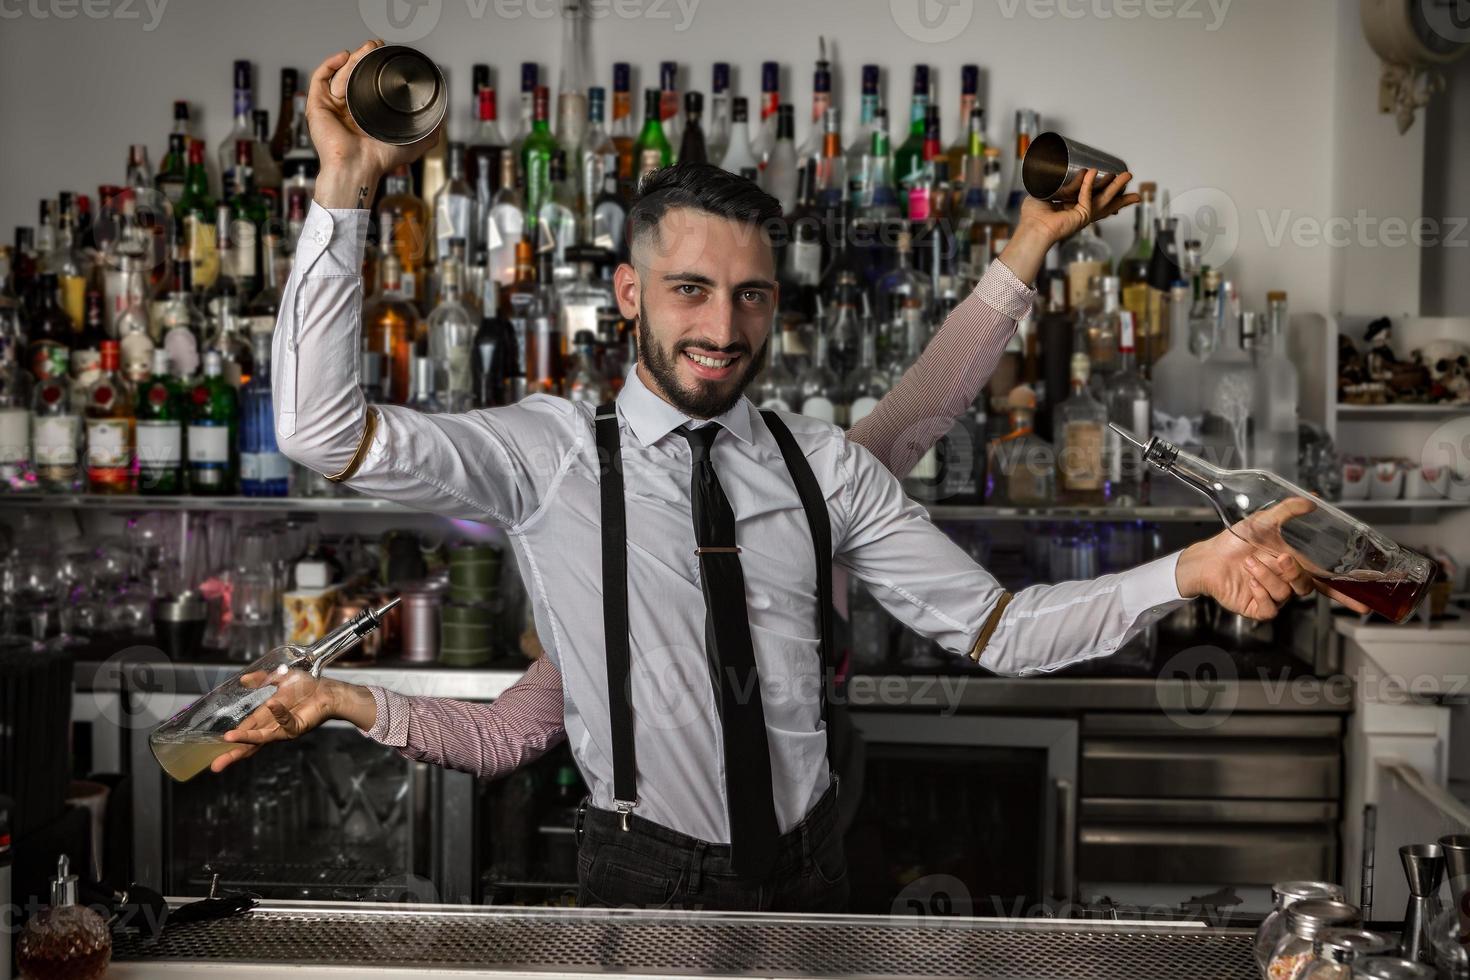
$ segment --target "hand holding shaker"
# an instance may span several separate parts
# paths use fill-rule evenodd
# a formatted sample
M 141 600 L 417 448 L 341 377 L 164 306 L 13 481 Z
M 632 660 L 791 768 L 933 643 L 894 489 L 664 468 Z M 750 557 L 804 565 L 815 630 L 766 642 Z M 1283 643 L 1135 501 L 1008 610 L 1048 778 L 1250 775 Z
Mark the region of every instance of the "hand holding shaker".
M 1031 196 L 1057 203 L 1069 203 L 1077 200 L 1086 171 L 1090 169 L 1098 170 L 1093 187 L 1102 188 L 1118 175 L 1128 170 L 1126 163 L 1113 155 L 1069 139 L 1055 132 L 1046 132 L 1032 141 L 1022 163 L 1022 177 L 1025 188 Z
M 446 114 L 448 95 L 445 79 L 434 61 L 415 49 L 401 45 L 387 45 L 373 50 L 358 61 L 348 79 L 345 98 L 350 116 L 364 134 L 379 142 L 402 146 L 416 143 L 432 134 Z

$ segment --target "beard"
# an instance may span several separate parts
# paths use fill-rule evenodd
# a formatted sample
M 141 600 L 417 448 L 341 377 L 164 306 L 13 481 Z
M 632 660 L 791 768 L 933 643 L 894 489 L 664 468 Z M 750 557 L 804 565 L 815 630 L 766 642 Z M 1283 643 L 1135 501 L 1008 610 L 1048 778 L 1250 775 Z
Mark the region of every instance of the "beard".
M 747 344 L 738 343 L 717 349 L 694 338 L 680 341 L 668 352 L 656 343 L 646 321 L 646 315 L 640 315 L 637 326 L 637 344 L 639 361 L 646 366 L 659 392 L 682 413 L 692 418 L 708 419 L 723 415 L 736 404 L 757 374 L 769 343 L 769 336 L 753 358 Z M 737 353 L 748 361 L 736 377 L 725 381 L 709 381 L 696 378 L 691 386 L 682 385 L 676 369 L 687 350 L 717 350 L 723 353 Z

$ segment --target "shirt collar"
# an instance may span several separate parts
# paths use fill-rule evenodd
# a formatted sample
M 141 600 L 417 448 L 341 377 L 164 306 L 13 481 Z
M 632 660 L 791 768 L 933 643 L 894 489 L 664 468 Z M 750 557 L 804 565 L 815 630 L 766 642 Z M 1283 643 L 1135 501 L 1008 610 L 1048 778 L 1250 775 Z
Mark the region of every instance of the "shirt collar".
M 703 425 L 705 420 L 691 419 L 645 385 L 639 375 L 635 364 L 629 371 L 616 402 L 617 409 L 633 433 L 644 446 L 650 446 L 680 427 L 688 424 Z M 753 409 L 749 400 L 742 395 L 735 405 L 725 413 L 712 419 L 748 445 L 753 442 L 752 415 Z

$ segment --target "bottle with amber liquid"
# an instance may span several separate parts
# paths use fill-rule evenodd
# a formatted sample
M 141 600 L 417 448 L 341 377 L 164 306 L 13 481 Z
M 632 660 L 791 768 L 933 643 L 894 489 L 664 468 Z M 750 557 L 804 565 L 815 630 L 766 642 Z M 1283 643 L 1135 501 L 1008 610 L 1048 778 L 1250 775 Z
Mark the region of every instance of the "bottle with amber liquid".
M 421 307 L 426 297 L 428 257 L 428 209 L 423 200 L 413 194 L 411 174 L 406 164 L 384 178 L 384 195 L 378 205 L 377 223 L 383 235 L 379 248 L 395 251 L 401 265 L 403 292 Z
M 50 907 L 29 918 L 16 940 L 16 965 L 22 978 L 81 980 L 96 980 L 107 973 L 112 951 L 111 933 L 107 923 L 96 911 L 78 903 L 78 877 L 70 872 L 68 855 L 63 854 L 58 859 L 57 876 L 51 883 Z
M 393 404 L 406 404 L 409 394 L 409 369 L 420 318 L 417 309 L 404 290 L 401 262 L 394 250 L 384 249 L 379 260 L 378 290 L 366 303 L 362 317 L 365 334 L 364 342 L 368 351 L 381 355 L 385 375 L 384 400 Z
M 88 390 L 83 413 L 85 426 L 87 486 L 90 492 L 119 494 L 132 493 L 132 472 L 135 453 L 135 421 L 132 386 L 123 376 L 120 369 L 120 347 L 118 341 L 108 340 L 101 343 L 101 370 L 97 379 Z
M 533 246 L 525 239 L 516 242 L 516 260 L 514 281 L 500 293 L 501 315 L 510 322 L 515 336 L 517 356 L 510 367 L 510 384 L 512 400 L 518 400 L 527 394 L 529 367 L 531 363 L 528 347 L 534 311 L 538 298 L 538 286 L 535 269 Z

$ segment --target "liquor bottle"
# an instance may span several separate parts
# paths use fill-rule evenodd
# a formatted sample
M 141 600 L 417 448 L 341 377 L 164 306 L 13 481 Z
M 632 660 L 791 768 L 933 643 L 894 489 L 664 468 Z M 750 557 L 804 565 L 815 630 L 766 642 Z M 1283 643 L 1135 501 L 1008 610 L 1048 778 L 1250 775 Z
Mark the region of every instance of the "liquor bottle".
M 939 132 L 939 115 L 938 106 L 926 106 L 924 127 L 925 133 L 922 145 L 922 161 L 919 172 L 906 182 L 908 219 L 912 222 L 928 222 L 935 205 L 934 195 L 938 182 L 936 167 L 941 151 Z
M 833 424 L 841 424 L 837 417 L 837 400 L 839 380 L 829 365 L 829 339 L 825 330 L 818 329 L 815 338 L 815 349 L 811 361 L 797 379 L 797 396 L 800 414 Z
M 194 495 L 227 495 L 234 491 L 237 469 L 237 432 L 239 416 L 237 392 L 223 377 L 224 363 L 219 350 L 208 350 L 203 357 L 203 377 L 192 385 L 185 403 L 187 469 L 189 492 Z
M 37 477 L 33 470 L 30 431 L 30 404 L 29 377 L 22 364 L 18 348 L 20 321 L 11 308 L 0 306 L 0 492 L 25 492 L 38 489 Z M 0 265 L 0 283 L 9 270 Z M 4 286 L 0 284 L 0 295 L 4 295 Z
M 131 231 L 136 237 L 151 291 L 155 290 L 165 283 L 168 271 L 169 251 L 174 232 L 174 219 L 171 204 L 163 193 L 156 188 L 145 144 L 134 144 L 130 146 L 125 183 L 127 196 L 124 202 Z M 59 232 L 64 229 L 69 218 L 74 218 L 70 194 L 59 195 Z
M 697 92 L 690 92 L 685 94 L 685 117 L 682 135 L 677 158 L 680 162 L 699 163 L 706 163 L 709 159 L 705 143 L 705 137 L 702 123 L 703 109 L 703 96 Z
M 410 361 L 419 319 L 418 311 L 404 293 L 401 270 L 397 256 L 391 249 L 381 252 L 377 279 L 378 291 L 365 303 L 362 319 L 366 336 L 364 342 L 368 350 L 382 355 L 385 362 L 385 400 L 394 404 L 405 404 L 408 398 Z
M 1201 273 L 1197 298 L 1190 311 L 1190 350 L 1200 361 L 1207 361 L 1220 343 L 1220 291 L 1222 279 L 1219 271 L 1205 267 Z
M 572 271 L 567 258 L 567 249 L 575 246 L 577 238 L 577 223 L 575 213 L 576 189 L 568 177 L 565 152 L 558 149 L 551 159 L 548 172 L 548 193 L 537 214 L 535 242 L 539 253 L 551 255 L 554 279 L 559 282 L 570 278 Z
M 265 233 L 261 253 L 261 287 L 245 306 L 244 311 L 247 332 L 252 336 L 262 334 L 268 337 L 272 334 L 278 315 L 282 296 L 283 284 L 279 279 L 279 259 L 280 239 L 275 233 Z
M 586 402 L 595 406 L 603 404 L 613 397 L 612 389 L 606 378 L 597 368 L 596 335 L 591 331 L 584 330 L 576 333 L 574 347 L 574 362 L 565 382 L 566 396 L 572 402 Z
M 154 322 L 162 347 L 168 354 L 173 374 L 180 378 L 190 378 L 200 369 L 200 348 L 205 329 L 204 318 L 195 301 L 192 290 L 192 265 L 187 261 L 175 261 L 174 266 L 174 282 L 159 315 Z
M 1003 403 L 1009 415 L 1009 431 L 990 442 L 987 449 L 987 469 L 986 503 L 995 506 L 1033 507 L 1050 505 L 1054 501 L 1056 464 L 1055 453 L 1051 443 L 1035 433 L 1034 422 L 1038 396 L 1028 385 L 1017 385 L 1005 397 Z
M 862 337 L 865 332 L 860 309 L 861 291 L 856 273 L 849 269 L 838 272 L 822 329 L 828 342 L 827 363 L 837 379 L 845 379 L 854 369 L 860 360 Z
M 76 407 L 82 403 L 72 399 L 70 386 L 62 376 L 36 381 L 31 403 L 31 440 L 33 465 L 42 489 L 52 492 L 74 492 L 80 488 L 82 471 L 79 465 L 79 449 L 82 439 L 81 421 Z
M 559 148 L 558 142 L 552 135 L 548 121 L 548 94 L 544 86 L 536 89 L 532 127 L 521 147 L 520 166 L 525 183 L 527 214 L 538 215 L 542 205 L 551 198 L 551 178 L 550 171 L 552 158 Z
M 48 198 L 39 201 L 38 222 L 36 227 L 35 244 L 37 256 L 42 257 L 51 252 L 55 245 L 56 201 Z
M 296 96 L 298 92 L 298 74 L 296 69 L 287 67 L 281 70 L 280 100 L 277 117 L 277 125 L 268 143 L 269 151 L 273 160 L 279 164 L 283 162 L 287 152 L 293 144 L 292 135 L 296 120 L 294 115 L 297 110 Z
M 1257 381 L 1255 406 L 1252 414 L 1257 426 L 1257 453 L 1252 465 L 1274 473 L 1288 481 L 1296 481 L 1298 466 L 1298 405 L 1300 382 L 1297 370 L 1287 351 L 1289 321 L 1286 292 L 1274 291 L 1268 294 L 1268 308 L 1263 329 L 1256 348 Z
M 630 80 L 630 65 L 625 62 L 616 62 L 613 67 L 613 98 L 611 119 L 609 131 L 618 156 L 617 174 L 623 197 L 628 200 L 633 192 L 635 179 L 635 162 L 634 151 L 637 134 L 634 125 Z
M 1148 342 L 1143 352 L 1147 355 L 1146 369 L 1151 373 L 1153 365 L 1168 351 L 1170 325 L 1168 308 L 1172 287 L 1182 274 L 1177 242 L 1178 218 L 1168 213 L 1166 203 L 1155 223 L 1154 243 L 1147 274 L 1149 296 L 1146 326 Z
M 575 337 L 585 330 L 597 338 L 599 333 L 599 320 L 605 310 L 615 309 L 616 305 L 611 289 L 601 280 L 594 281 L 595 262 L 605 259 L 605 255 L 594 248 L 573 245 L 566 256 L 575 266 L 575 277 L 560 289 L 560 312 L 562 337 Z
M 86 429 L 86 476 L 89 491 L 95 493 L 128 493 L 132 491 L 132 469 L 135 452 L 134 412 L 132 387 L 120 373 L 119 345 L 116 341 L 109 340 L 102 343 L 101 373 L 96 381 L 88 390 L 83 411 Z
M 724 166 L 724 158 L 730 145 L 732 128 L 730 84 L 730 65 L 726 62 L 716 62 L 713 66 L 706 141 L 708 161 L 717 165 Z
M 778 62 L 765 60 L 762 64 L 761 83 L 762 89 L 759 118 L 749 122 L 754 128 L 750 135 L 751 149 L 763 173 L 776 143 L 780 101 L 779 80 L 780 71 Z
M 134 385 L 146 380 L 151 371 L 152 355 L 155 345 L 146 307 L 140 297 L 130 292 L 123 298 L 126 305 L 115 314 L 112 330 L 119 343 L 122 376 L 130 383 Z M 127 255 L 121 257 L 122 270 L 126 275 L 133 260 Z
M 978 92 L 979 74 L 978 65 L 966 64 L 961 67 L 961 87 L 958 122 L 955 131 L 955 141 L 946 151 L 952 176 L 959 178 L 966 173 L 966 161 L 972 151 L 970 128 Z M 981 119 L 981 130 L 983 134 L 983 109 Z
M 69 372 L 72 382 L 72 392 L 78 403 L 101 373 L 101 342 L 106 339 L 101 293 L 93 290 L 87 292 L 84 301 L 85 311 L 83 326 L 72 335 Z
M 590 12 L 584 0 L 563 0 L 561 12 L 563 25 L 560 69 L 558 87 L 556 138 L 560 146 L 574 152 L 582 143 L 588 116 L 588 90 L 593 79 L 588 22 Z
M 750 400 L 762 409 L 773 409 L 785 412 L 795 412 L 800 404 L 800 391 L 796 377 L 788 366 L 784 352 L 784 332 L 778 325 L 771 330 L 768 342 L 768 363 L 760 373 L 751 388 Z
M 154 179 L 155 187 L 164 194 L 170 203 L 176 208 L 182 198 L 187 181 L 188 155 L 188 137 L 180 133 L 171 133 L 168 140 L 169 148 L 162 161 L 158 172 Z
M 560 305 L 557 288 L 553 280 L 552 260 L 549 253 L 541 253 L 538 257 L 535 288 L 525 322 L 526 348 L 526 384 L 528 394 L 561 395 L 565 374 L 564 357 L 565 343 L 561 328 Z
M 54 378 L 65 380 L 68 371 L 73 330 L 71 319 L 59 305 L 57 277 L 53 274 L 45 273 L 39 277 L 31 308 L 30 333 L 26 350 L 25 362 L 33 378 L 39 382 Z
M 906 195 L 911 187 L 928 179 L 928 174 L 923 165 L 927 112 L 929 104 L 929 66 L 917 64 L 914 69 L 909 134 L 895 152 L 895 178 L 899 186 Z
M 238 318 L 241 313 L 241 290 L 236 276 L 240 264 L 233 239 L 235 228 L 231 218 L 231 207 L 226 204 L 218 204 L 215 223 L 219 261 L 218 272 L 211 287 L 203 292 L 202 305 L 217 332 L 226 314 Z
M 1143 342 L 1149 337 L 1150 312 L 1149 267 L 1153 257 L 1156 214 L 1155 202 L 1158 186 L 1150 181 L 1139 186 L 1141 201 L 1135 211 L 1135 240 L 1117 264 L 1117 275 L 1120 281 L 1122 307 L 1132 314 L 1139 333 L 1140 346 L 1147 352 Z M 1145 363 L 1151 363 L 1151 359 L 1145 357 Z
M 677 83 L 677 62 L 663 60 L 660 64 L 660 101 L 659 118 L 666 140 L 671 148 L 681 145 L 683 129 L 683 121 L 680 115 L 681 98 Z
M 769 153 L 762 177 L 762 188 L 779 201 L 784 211 L 790 211 L 797 206 L 798 178 L 797 156 L 794 141 L 794 109 L 789 103 L 779 106 L 775 140 Z
M 434 394 L 445 412 L 462 412 L 471 408 L 471 345 L 475 332 L 475 324 L 462 299 L 461 286 L 462 269 L 450 255 L 440 263 L 439 302 L 428 318 L 429 355 L 435 366 Z
M 204 142 L 192 139 L 188 146 L 188 164 L 186 182 L 179 202 L 175 209 L 176 219 L 180 222 L 185 249 L 191 269 L 191 277 L 194 290 L 206 291 L 213 286 L 219 273 L 218 239 L 216 226 L 217 204 L 210 194 L 205 162 Z
M 391 248 L 398 256 L 402 272 L 404 292 L 412 296 L 415 303 L 422 304 L 428 288 L 428 207 L 413 192 L 411 172 L 406 164 L 384 178 L 384 195 L 378 204 L 377 223 L 381 235 L 380 248 Z
M 577 182 L 576 212 L 582 224 L 582 237 L 584 241 L 594 241 L 593 217 L 596 204 L 607 185 L 607 178 L 610 174 L 614 179 L 613 189 L 616 194 L 616 183 L 618 150 L 604 125 L 605 113 L 605 89 L 595 85 L 588 92 L 588 120 L 581 142 L 575 149 L 577 160 L 575 172 Z
M 929 279 L 915 270 L 912 261 L 912 237 L 906 229 L 897 234 L 895 268 L 880 279 L 877 288 L 877 305 L 880 325 L 895 342 L 889 348 L 897 353 L 910 335 L 914 326 L 924 326 L 928 321 L 931 303 L 932 287 Z
M 512 365 L 511 377 L 512 401 L 518 401 L 528 393 L 529 351 L 532 311 L 537 299 L 537 285 L 534 253 L 530 242 L 523 240 L 516 242 L 513 281 L 500 292 L 501 313 L 512 326 L 516 340 L 517 359 Z
M 1074 310 L 1081 310 L 1087 306 L 1089 285 L 1094 277 L 1102 277 L 1110 275 L 1112 268 L 1112 250 L 1101 236 L 1095 225 L 1090 225 L 1074 235 L 1063 244 L 1061 251 L 1061 259 L 1067 275 L 1069 292 L 1069 303 Z M 1112 356 L 1109 347 L 1108 360 Z
M 847 408 L 846 415 L 848 428 L 855 426 L 870 414 L 890 389 L 889 377 L 877 366 L 876 332 L 869 323 L 861 331 L 858 363 L 843 379 L 842 389 Z
M 534 119 L 535 94 L 539 84 L 539 66 L 532 62 L 523 62 L 521 66 L 520 83 L 520 101 L 517 122 L 511 144 L 511 152 L 519 161 L 524 142 L 532 130 Z
M 449 241 L 459 238 L 472 248 L 477 238 L 473 232 L 472 222 L 475 209 L 475 192 L 465 178 L 464 164 L 465 146 L 458 142 L 450 142 L 446 152 L 447 180 L 434 199 L 434 222 L 435 254 L 439 259 L 448 255 Z
M 858 212 L 859 221 L 870 224 L 896 219 L 901 216 L 902 210 L 894 180 L 893 157 L 888 131 L 887 111 L 880 107 L 876 111 L 863 194 L 864 198 Z
M 379 352 L 363 350 L 360 354 L 359 384 L 366 403 L 372 405 L 385 404 L 384 390 L 385 376 L 384 370 L 385 366 L 383 357 Z
M 1089 386 L 1090 364 L 1086 353 L 1079 351 L 1073 355 L 1071 371 L 1071 396 L 1056 408 L 1054 415 L 1054 424 L 1057 434 L 1057 468 L 1056 495 L 1059 504 L 1080 506 L 1101 506 L 1105 501 L 1105 435 L 1108 417 L 1105 406 L 1091 395 Z
M 527 222 L 524 197 L 520 184 L 514 155 L 507 153 L 501 157 L 500 186 L 496 193 L 485 232 L 487 247 L 487 278 L 495 278 L 503 288 L 514 282 L 518 247 L 525 235 Z
M 788 309 L 800 310 L 809 317 L 815 308 L 813 302 L 821 283 L 823 268 L 823 233 L 822 223 L 816 211 L 812 190 L 812 170 L 804 167 L 798 174 L 794 206 L 784 209 L 788 230 L 782 273 L 783 287 L 782 304 Z
M 1132 431 L 1141 438 L 1149 437 L 1152 419 L 1150 387 L 1137 367 L 1135 319 L 1130 311 L 1122 310 L 1119 315 L 1118 349 L 1116 371 L 1106 379 L 1104 398 L 1109 421 Z M 1148 503 L 1147 468 L 1138 449 L 1109 429 L 1105 446 L 1107 462 L 1107 497 L 1111 505 L 1123 507 L 1141 506 Z
M 997 147 L 988 147 L 983 150 L 977 181 L 968 184 L 962 201 L 957 233 L 964 253 L 965 273 L 972 287 L 1004 249 L 1012 234 L 1012 227 L 999 206 L 1000 152 Z
M 846 172 L 848 183 L 848 200 L 854 214 L 858 213 L 872 197 L 869 185 L 874 133 L 877 125 L 876 117 L 879 107 L 879 87 L 880 73 L 879 66 L 872 64 L 864 64 L 861 71 L 861 98 L 858 125 L 846 151 Z
M 1257 376 L 1251 353 L 1242 343 L 1243 315 L 1234 311 L 1235 300 L 1233 282 L 1224 282 L 1220 288 L 1219 319 L 1219 345 L 1204 362 L 1204 415 L 1202 444 L 1205 458 L 1226 467 L 1241 468 L 1257 466 L 1254 452 L 1258 431 L 1252 413 L 1256 404 Z M 1254 314 L 1247 314 L 1251 319 L 1254 328 Z
M 89 274 L 76 237 L 76 215 L 71 194 L 64 192 L 58 195 L 59 214 L 53 250 L 42 258 L 41 270 L 57 275 L 59 302 L 75 326 L 80 326 L 85 312 L 85 293 Z
M 1152 431 L 1163 439 L 1187 452 L 1198 455 L 1202 450 L 1204 364 L 1191 352 L 1189 343 L 1191 297 L 1189 286 L 1182 280 L 1175 283 L 1169 303 L 1171 335 L 1168 351 L 1154 364 L 1152 379 L 1153 386 Z M 1159 506 L 1190 506 L 1197 500 L 1190 491 L 1175 480 L 1159 480 L 1152 487 L 1152 502 Z
M 502 173 L 502 159 L 507 153 L 505 139 L 498 125 L 497 90 L 487 84 L 476 89 L 477 115 L 477 126 L 466 148 L 466 170 L 475 192 L 474 240 L 478 249 L 486 249 L 485 229 L 496 192 L 500 189 L 500 177 Z
M 1035 110 L 1020 109 L 1016 111 L 1015 134 L 1015 144 L 1016 148 L 1011 183 L 1005 207 L 1006 216 L 1013 228 L 1019 223 L 1021 207 L 1028 194 L 1024 185 L 1022 163 L 1031 143 L 1040 132 L 1040 116 Z M 1078 304 L 1077 297 L 1074 293 L 1070 300 L 1075 308 Z
M 471 379 L 473 408 L 489 408 L 510 404 L 512 399 L 512 373 L 518 358 L 514 328 L 500 312 L 498 300 L 498 284 L 493 277 L 487 277 L 480 325 L 474 336 L 471 353 Z
M 410 382 L 410 395 L 406 405 L 410 408 L 428 414 L 436 414 L 444 411 L 443 407 L 434 395 L 434 361 L 428 356 L 415 356 L 411 359 Z
M 253 70 L 248 60 L 236 60 L 233 64 L 234 92 L 233 102 L 234 116 L 232 128 L 218 148 L 219 173 L 224 187 L 229 187 L 229 176 L 237 161 L 236 146 L 239 141 L 254 142 L 255 136 L 253 116 L 254 103 L 253 86 Z
M 825 38 L 819 36 L 819 57 L 816 63 L 813 78 L 812 111 L 807 135 L 797 150 L 797 167 L 805 166 L 822 153 L 823 144 L 824 121 L 832 100 L 831 92 L 832 80 L 831 64 L 826 57 Z
M 1373 528 L 1275 474 L 1255 469 L 1230 471 L 1155 437 L 1140 445 L 1147 462 L 1182 481 L 1207 500 L 1227 527 L 1241 539 L 1271 554 L 1289 554 L 1314 576 L 1317 582 L 1362 603 L 1389 620 L 1400 624 L 1410 617 L 1439 574 L 1437 563 L 1397 544 Z M 1298 512 L 1284 521 L 1280 515 L 1283 503 Z
M 268 110 L 259 109 L 252 112 L 254 138 L 252 142 L 252 169 L 256 185 L 273 201 L 279 200 L 282 178 L 280 167 L 270 152 L 270 131 Z
M 287 495 L 290 465 L 277 446 L 273 414 L 270 367 L 271 339 L 270 334 L 257 332 L 251 336 L 254 371 L 250 380 L 241 390 L 239 430 L 239 477 L 241 494 L 250 497 L 282 497 Z
M 749 135 L 747 99 L 736 96 L 732 101 L 732 118 L 730 139 L 721 161 L 721 166 L 728 171 L 756 181 L 759 176 L 760 162 L 752 150 Z
M 590 225 L 585 238 L 595 247 L 601 249 L 616 259 L 626 259 L 626 245 L 625 238 L 628 209 L 620 193 L 616 169 L 610 166 L 604 173 L 602 189 L 595 199 L 590 212 Z
M 135 409 L 138 470 L 137 486 L 139 494 L 175 495 L 183 491 L 182 455 L 183 443 L 183 415 L 178 392 L 170 372 L 169 353 L 161 347 L 153 352 L 152 374 L 138 390 Z
M 840 215 L 848 195 L 848 183 L 846 175 L 846 162 L 841 143 L 840 108 L 830 107 L 826 110 L 822 123 L 822 145 L 818 155 L 813 158 L 810 165 L 815 174 L 814 187 L 817 209 L 826 215 L 833 216 Z
M 669 165 L 672 161 L 672 148 L 660 123 L 660 91 L 650 88 L 645 90 L 645 121 L 634 145 L 633 154 L 633 184 L 635 193 L 637 185 L 646 174 Z
M 1123 312 L 1120 307 L 1119 290 L 1120 283 L 1117 277 L 1104 275 L 1099 282 L 1102 298 L 1102 307 L 1098 312 L 1084 320 L 1082 324 L 1083 340 L 1092 370 L 1098 374 L 1105 377 L 1117 370 L 1119 362 L 1117 352 L 1122 330 Z

